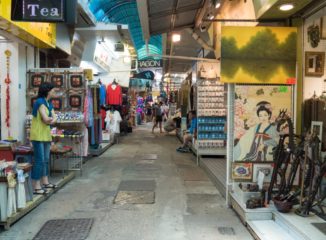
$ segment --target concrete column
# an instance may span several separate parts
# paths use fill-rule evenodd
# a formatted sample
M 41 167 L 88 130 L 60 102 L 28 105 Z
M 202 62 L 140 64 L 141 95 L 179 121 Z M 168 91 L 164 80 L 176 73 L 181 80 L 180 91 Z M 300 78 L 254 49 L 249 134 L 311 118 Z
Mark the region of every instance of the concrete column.
M 24 140 L 25 133 L 24 122 L 25 124 L 26 106 L 26 75 L 27 69 L 33 67 L 34 63 L 34 51 L 32 47 L 17 43 L 11 42 L 6 43 L 0 43 L 0 68 L 1 102 L 1 139 L 8 139 L 8 129 L 5 122 L 6 116 L 6 89 L 7 87 L 4 81 L 6 77 L 7 72 L 6 63 L 6 56 L 4 52 L 7 50 L 11 51 L 10 64 L 10 70 L 9 72 L 11 81 L 10 86 L 10 132 L 12 137 L 20 141 Z

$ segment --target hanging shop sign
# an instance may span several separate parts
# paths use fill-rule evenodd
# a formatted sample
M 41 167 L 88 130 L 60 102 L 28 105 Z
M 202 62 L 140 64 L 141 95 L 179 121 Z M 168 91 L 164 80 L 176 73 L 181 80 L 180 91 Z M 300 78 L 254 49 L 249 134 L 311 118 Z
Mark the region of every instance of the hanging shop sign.
M 138 63 L 138 67 L 141 68 L 162 68 L 163 66 L 163 61 L 161 60 L 139 60 Z
M 15 22 L 11 20 L 11 6 L 12 0 L 0 0 L 0 28 L 5 31 L 10 32 L 10 33 L 39 48 L 52 48 L 56 47 L 56 25 L 52 23 L 23 22 Z
M 15 21 L 22 21 L 43 22 L 65 22 L 65 0 L 23 0 L 25 1 L 17 0 L 12 0 L 12 14 L 11 19 Z
M 94 57 L 93 61 L 103 69 L 107 71 L 108 73 L 110 70 L 110 65 L 112 61 L 112 57 L 109 54 L 101 45 L 102 44 L 97 44 L 96 47 L 94 55 Z
M 226 26 L 222 28 L 221 61 L 221 81 L 227 83 L 239 83 L 262 84 L 296 84 L 296 64 L 297 42 L 297 28 L 289 27 L 236 27 Z
M 134 74 L 133 78 L 146 79 L 150 80 L 154 80 L 155 76 L 155 74 L 151 71 L 143 71 L 143 72 L 135 74 Z

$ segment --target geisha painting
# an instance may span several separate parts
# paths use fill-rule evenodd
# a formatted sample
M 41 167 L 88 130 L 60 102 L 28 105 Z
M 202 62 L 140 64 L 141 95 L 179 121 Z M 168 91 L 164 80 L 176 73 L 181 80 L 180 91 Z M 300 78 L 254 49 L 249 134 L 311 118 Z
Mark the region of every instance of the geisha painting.
M 281 109 L 286 109 L 291 115 L 292 109 L 291 101 L 292 91 L 291 87 L 285 86 L 257 86 L 237 85 L 235 89 L 235 125 L 234 134 L 235 138 L 234 149 L 234 161 L 257 162 L 268 162 L 273 161 L 273 148 L 278 145 L 279 135 L 275 123 L 275 119 L 278 115 Z

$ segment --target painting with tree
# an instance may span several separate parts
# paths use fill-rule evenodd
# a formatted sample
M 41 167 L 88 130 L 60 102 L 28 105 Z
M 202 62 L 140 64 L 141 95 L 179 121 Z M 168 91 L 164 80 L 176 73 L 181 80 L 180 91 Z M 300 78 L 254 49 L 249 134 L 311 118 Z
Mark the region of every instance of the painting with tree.
M 236 27 L 226 26 L 222 27 L 221 60 L 221 81 L 228 83 L 241 83 L 264 84 L 294 84 L 296 76 L 296 58 L 297 32 L 296 28 L 288 27 Z

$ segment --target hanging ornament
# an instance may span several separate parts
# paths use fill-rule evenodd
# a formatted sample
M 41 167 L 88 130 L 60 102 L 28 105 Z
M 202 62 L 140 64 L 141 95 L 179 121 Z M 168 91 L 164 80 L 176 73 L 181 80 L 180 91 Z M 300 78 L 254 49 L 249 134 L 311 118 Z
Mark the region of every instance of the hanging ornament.
M 9 73 L 10 67 L 10 63 L 11 51 L 7 50 L 5 52 L 6 58 L 7 74 L 5 80 L 6 86 L 7 84 L 6 91 L 6 117 L 5 122 L 8 129 L 8 138 L 12 137 L 11 136 L 10 129 L 10 87 L 9 87 L 11 82 Z

